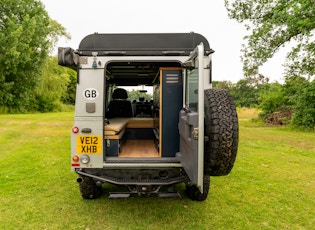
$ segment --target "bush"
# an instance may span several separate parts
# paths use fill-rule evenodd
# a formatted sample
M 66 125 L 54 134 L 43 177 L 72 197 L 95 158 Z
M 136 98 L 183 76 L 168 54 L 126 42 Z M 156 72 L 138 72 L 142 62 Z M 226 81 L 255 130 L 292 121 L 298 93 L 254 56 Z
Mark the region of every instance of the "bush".
M 295 76 L 293 77 L 287 77 L 284 84 L 282 85 L 278 83 L 271 84 L 264 92 L 260 93 L 259 100 L 259 107 L 262 111 L 259 115 L 267 123 L 282 125 L 291 123 L 295 126 L 310 129 L 314 129 L 315 125 L 315 85 L 314 81 L 310 82 L 306 79 L 302 77 Z
M 36 98 L 36 109 L 34 110 L 45 113 L 46 112 L 58 111 L 60 109 L 60 105 L 61 103 L 54 99 L 44 95 L 38 95 Z
M 267 114 L 264 118 L 264 121 L 269 124 L 278 125 L 287 125 L 289 124 L 292 117 L 292 115 L 294 112 L 295 111 L 285 106 L 281 106 L 272 112 Z
M 264 118 L 275 112 L 281 107 L 285 104 L 285 97 L 283 93 L 282 87 L 279 83 L 275 83 L 269 85 L 268 89 L 261 93 L 259 97 L 259 103 L 260 101 L 258 108 L 259 108 L 263 111 L 259 114 L 261 116 L 260 117 Z
M 314 80 L 306 87 L 301 89 L 301 91 L 300 95 L 296 100 L 295 112 L 292 121 L 293 125 L 309 129 L 315 129 L 315 80 Z

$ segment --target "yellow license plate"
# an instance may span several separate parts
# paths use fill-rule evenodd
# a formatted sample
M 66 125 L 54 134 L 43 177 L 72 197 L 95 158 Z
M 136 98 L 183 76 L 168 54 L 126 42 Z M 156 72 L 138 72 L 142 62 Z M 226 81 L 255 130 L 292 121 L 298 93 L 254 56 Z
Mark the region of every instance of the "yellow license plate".
M 101 136 L 77 136 L 76 139 L 76 153 L 81 154 L 101 154 L 102 152 L 102 140 Z

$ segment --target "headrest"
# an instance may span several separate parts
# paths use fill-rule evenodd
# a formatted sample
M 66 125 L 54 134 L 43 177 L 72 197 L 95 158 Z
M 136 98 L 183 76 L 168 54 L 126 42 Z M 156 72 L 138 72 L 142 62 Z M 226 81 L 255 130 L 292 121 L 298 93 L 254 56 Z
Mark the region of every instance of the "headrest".
M 125 89 L 121 88 L 116 88 L 113 93 L 112 96 L 113 99 L 127 99 L 128 97 L 127 91 Z

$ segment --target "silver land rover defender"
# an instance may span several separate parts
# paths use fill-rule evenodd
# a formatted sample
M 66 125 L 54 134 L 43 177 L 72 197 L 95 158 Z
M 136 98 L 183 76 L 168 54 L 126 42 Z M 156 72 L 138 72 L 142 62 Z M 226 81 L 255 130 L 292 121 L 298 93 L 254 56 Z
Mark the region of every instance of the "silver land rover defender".
M 83 38 L 77 50 L 62 48 L 58 49 L 58 64 L 77 70 L 77 83 L 74 124 L 71 134 L 71 167 L 78 175 L 78 180 L 81 196 L 86 199 L 94 199 L 101 195 L 103 183 L 109 183 L 126 187 L 125 191 L 111 192 L 109 196 L 113 198 L 128 197 L 132 194 L 156 194 L 162 197 L 179 196 L 174 187 L 178 183 L 186 183 L 186 194 L 193 200 L 206 200 L 210 184 L 210 176 L 218 176 L 227 175 L 233 167 L 238 149 L 238 120 L 235 105 L 228 91 L 211 87 L 211 55 L 214 51 L 210 47 L 208 42 L 202 35 L 195 33 L 110 34 L 94 33 Z M 127 86 L 135 87 L 140 85 L 152 87 L 152 98 L 148 100 L 139 99 L 132 101 L 128 98 Z

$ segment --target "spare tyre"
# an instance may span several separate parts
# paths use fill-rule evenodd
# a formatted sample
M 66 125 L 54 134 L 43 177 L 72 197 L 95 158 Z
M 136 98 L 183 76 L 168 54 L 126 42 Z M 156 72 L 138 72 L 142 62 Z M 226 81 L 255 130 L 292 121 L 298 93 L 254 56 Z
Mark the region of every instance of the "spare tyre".
M 204 169 L 205 175 L 214 176 L 221 176 L 229 174 L 233 167 L 237 155 L 239 131 L 238 124 L 238 119 L 235 105 L 233 99 L 228 91 L 224 89 L 213 88 L 205 90 L 204 104 L 205 112 L 205 136 L 209 137 L 205 140 L 204 151 Z

